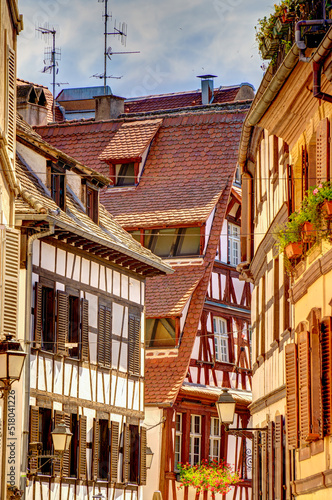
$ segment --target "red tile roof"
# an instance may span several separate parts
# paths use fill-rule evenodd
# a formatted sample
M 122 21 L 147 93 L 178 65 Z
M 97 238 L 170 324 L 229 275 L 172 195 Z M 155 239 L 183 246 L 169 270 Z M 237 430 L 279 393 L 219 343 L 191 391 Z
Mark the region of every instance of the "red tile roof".
M 129 122 L 123 123 L 114 135 L 110 142 L 106 147 L 104 151 L 99 155 L 99 159 L 112 163 L 118 163 L 125 162 L 129 160 L 134 161 L 140 161 L 144 152 L 148 146 L 162 123 L 162 119 L 157 119 L 155 120 L 146 120 L 143 122 Z
M 180 316 L 187 302 L 203 275 L 205 269 L 200 265 L 188 265 L 184 266 L 173 266 L 175 273 L 164 278 L 167 279 L 152 278 L 147 280 L 145 304 L 146 306 L 146 317 L 160 318 Z
M 146 357 L 145 368 L 145 404 L 154 406 L 174 403 L 183 382 L 187 375 L 189 365 L 203 307 L 212 270 L 217 247 L 230 193 L 230 183 L 224 191 L 217 205 L 216 212 L 205 257 L 203 276 L 193 293 L 190 303 L 187 315 L 182 337 L 177 357 L 153 358 Z
M 187 113 L 166 115 L 152 143 L 139 184 L 135 190 L 125 190 L 110 188 L 101 193 L 101 201 L 123 227 L 128 228 L 140 227 L 145 228 L 165 226 L 181 226 L 189 223 L 199 225 L 205 223 L 217 202 L 227 179 L 233 178 L 241 129 L 245 114 L 243 109 L 229 111 L 216 109 L 203 112 L 192 111 Z M 46 141 L 79 160 L 84 164 L 99 171 L 105 175 L 109 175 L 108 165 L 97 159 L 108 145 L 123 122 L 117 121 L 96 122 L 92 121 L 72 122 L 44 127 L 36 127 L 37 131 Z M 132 122 L 144 128 L 149 119 Z
M 125 113 L 139 113 L 160 110 L 181 109 L 179 108 L 198 106 L 202 105 L 202 97 L 201 90 L 194 91 L 191 91 L 161 95 L 155 96 L 155 95 L 132 99 L 125 101 Z M 214 97 L 213 104 L 225 103 L 234 101 L 241 87 L 239 86 L 228 88 L 219 88 L 214 90 Z

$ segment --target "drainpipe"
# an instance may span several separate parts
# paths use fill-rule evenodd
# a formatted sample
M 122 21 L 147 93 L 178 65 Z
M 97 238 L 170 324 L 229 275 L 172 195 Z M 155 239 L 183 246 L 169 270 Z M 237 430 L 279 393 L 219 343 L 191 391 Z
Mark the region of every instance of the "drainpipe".
M 305 52 L 306 46 L 304 40 L 301 39 L 301 27 L 304 26 L 320 26 L 318 25 L 324 26 L 327 24 L 332 24 L 332 19 L 323 19 L 319 20 L 302 20 L 296 23 L 295 30 L 295 42 L 298 47 L 300 50 L 299 60 L 303 62 L 310 62 L 311 58 L 305 56 Z
M 27 244 L 27 260 L 26 283 L 26 300 L 25 323 L 25 328 L 24 339 L 25 349 L 27 354 L 25 362 L 25 397 L 24 418 L 23 429 L 21 462 L 22 464 L 22 471 L 27 471 L 28 463 L 28 448 L 29 426 L 30 389 L 30 361 L 31 349 L 30 336 L 31 314 L 32 263 L 32 247 L 34 241 L 54 234 L 54 222 L 50 222 L 48 230 L 38 233 L 29 236 Z M 21 477 L 21 481 L 20 488 L 23 492 L 24 498 L 26 495 L 26 477 Z

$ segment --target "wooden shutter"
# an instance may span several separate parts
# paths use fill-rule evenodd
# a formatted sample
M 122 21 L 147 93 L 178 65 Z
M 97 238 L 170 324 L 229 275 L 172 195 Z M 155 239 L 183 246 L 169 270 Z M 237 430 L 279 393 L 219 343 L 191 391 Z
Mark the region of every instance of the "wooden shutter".
M 290 215 L 294 212 L 295 208 L 295 199 L 294 186 L 293 169 L 292 165 L 288 164 L 287 167 L 288 182 L 287 186 L 288 210 L 288 215 Z M 303 153 L 302 155 L 302 166 L 303 164 Z M 302 167 L 302 173 L 303 171 L 303 165 Z
M 298 337 L 298 372 L 299 394 L 300 436 L 302 441 L 307 441 L 311 439 L 311 420 L 310 381 L 310 359 L 309 332 L 303 330 Z
M 274 437 L 275 431 L 274 429 L 275 425 L 272 421 L 268 423 L 267 441 L 268 441 L 268 500 L 274 500 L 274 483 L 275 461 L 274 445 L 275 435 Z
M 104 305 L 99 307 L 98 328 L 98 336 L 97 355 L 97 359 L 98 363 L 104 365 L 105 357 L 105 309 Z
M 129 345 L 128 346 L 128 369 L 130 374 L 136 375 L 140 375 L 140 320 L 137 316 L 129 315 L 128 338 Z
M 85 360 L 89 360 L 89 305 L 87 299 L 81 299 L 81 359 L 85 361 Z
M 241 262 L 250 262 L 252 257 L 251 252 L 253 235 L 252 237 L 252 205 L 253 201 L 252 190 L 252 186 L 253 184 L 251 175 L 246 172 L 242 174 L 242 205 L 243 209 L 241 215 Z
M 332 432 L 332 415 L 331 417 L 332 409 L 332 333 L 332 317 L 324 317 L 321 324 L 321 373 L 322 395 L 323 417 L 323 429 L 324 435 L 330 435 Z
M 92 469 L 92 477 L 95 482 L 98 478 L 99 472 L 99 421 L 96 419 L 94 419 L 93 426 L 93 448 Z
M 302 180 L 302 200 L 305 196 L 309 186 L 308 171 L 309 166 L 308 163 L 308 153 L 306 145 L 302 147 L 301 160 Z
M 8 148 L 9 157 L 13 160 L 14 158 L 15 124 L 15 103 L 16 81 L 15 58 L 15 52 L 7 45 L 7 79 L 8 97 L 7 120 L 6 128 Z
M 321 375 L 320 343 L 320 310 L 313 309 L 309 315 L 310 335 L 310 363 L 311 385 L 311 439 L 323 438 L 323 415 L 322 398 Z
M 298 375 L 297 352 L 297 345 L 293 343 L 285 345 L 285 359 L 286 381 L 286 397 L 287 419 L 287 433 L 288 449 L 296 449 L 298 446 Z
M 105 347 L 104 362 L 104 366 L 111 369 L 112 361 L 112 313 L 110 309 L 109 308 L 105 308 L 105 320 L 104 341 Z
M 261 500 L 267 500 L 268 484 L 268 475 L 267 477 L 268 469 L 268 452 L 267 433 L 262 431 L 261 436 Z
M 129 482 L 130 464 L 130 431 L 129 426 L 128 424 L 124 424 L 123 439 L 123 480 L 124 484 Z
M 30 409 L 30 430 L 29 443 L 35 443 L 39 442 L 39 407 L 33 405 Z M 30 458 L 29 462 L 30 472 L 33 474 L 37 472 L 38 466 L 38 457 L 39 452 L 36 446 L 30 451 Z
M 146 428 L 141 427 L 140 430 L 140 470 L 139 474 L 140 478 L 140 484 L 142 485 L 146 485 L 147 476 L 146 459 L 147 436 L 147 433 Z
M 69 301 L 68 294 L 62 291 L 57 290 L 57 337 L 56 341 L 57 349 L 57 354 L 68 355 L 68 349 L 66 345 L 68 341 L 69 314 Z
M 277 415 L 275 423 L 275 495 L 274 500 L 283 500 L 283 482 L 284 478 L 283 475 L 284 465 L 283 442 L 283 419 L 282 415 Z
M 42 286 L 39 282 L 35 282 L 35 297 L 34 320 L 34 333 L 35 347 L 41 347 L 42 333 Z
M 318 124 L 316 136 L 316 183 L 328 181 L 329 171 L 329 154 L 330 156 L 329 147 L 329 121 L 327 117 Z
M 78 471 L 78 475 L 79 479 L 86 479 L 86 467 L 87 463 L 86 458 L 86 451 L 87 447 L 86 443 L 87 437 L 87 417 L 82 415 L 79 418 L 79 454 Z
M 65 451 L 63 455 L 62 464 L 62 472 L 61 469 L 61 459 L 55 461 L 53 467 L 53 471 L 56 476 L 60 476 L 67 477 L 70 475 L 70 449 Z M 64 419 L 66 425 L 71 429 L 71 418 L 70 414 L 65 413 L 61 411 L 55 411 L 54 420 L 54 428 Z
M 6 228 L 3 234 L 5 238 L 4 241 L 4 265 L 3 269 L 4 273 L 3 280 L 3 311 L 0 311 L 0 320 L 2 318 L 2 334 L 10 334 L 17 338 L 17 321 L 18 297 L 19 275 L 20 249 L 20 232 L 14 229 Z
M 119 447 L 118 443 L 119 441 L 119 423 L 117 422 L 111 422 L 111 458 L 110 479 L 111 481 L 116 483 L 118 478 L 118 467 Z
M 260 461 L 260 439 L 259 432 L 255 432 L 254 434 L 253 441 L 253 469 L 252 467 L 253 475 L 253 500 L 260 500 L 261 497 L 260 492 L 260 470 L 261 466 Z

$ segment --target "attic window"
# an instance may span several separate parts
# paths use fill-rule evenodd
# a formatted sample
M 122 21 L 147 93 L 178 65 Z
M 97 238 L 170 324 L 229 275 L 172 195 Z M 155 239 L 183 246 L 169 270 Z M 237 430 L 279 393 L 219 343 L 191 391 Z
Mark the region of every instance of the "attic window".
M 146 343 L 147 347 L 164 348 L 171 348 L 175 347 L 176 343 L 176 338 L 175 329 L 176 331 L 175 319 L 166 318 L 162 318 L 158 319 L 150 318 L 152 319 L 146 319 Z
M 146 232 L 145 242 L 145 246 L 158 256 L 166 258 L 168 257 L 183 256 L 196 256 L 200 255 L 200 249 L 201 233 L 199 227 L 193 227 L 191 228 L 172 228 L 151 230 Z
M 56 204 L 63 210 L 65 210 L 66 185 L 66 173 L 64 168 L 58 165 L 51 164 L 50 169 L 50 185 L 51 195 Z
M 86 189 L 86 212 L 89 217 L 97 224 L 98 224 L 99 218 L 99 213 L 98 209 L 99 201 L 99 195 L 98 190 L 94 188 L 87 184 Z
M 110 166 L 110 176 L 113 181 L 113 185 L 120 187 L 129 186 L 133 186 L 137 183 L 138 169 L 139 163 L 129 162 L 128 163 L 116 164 Z

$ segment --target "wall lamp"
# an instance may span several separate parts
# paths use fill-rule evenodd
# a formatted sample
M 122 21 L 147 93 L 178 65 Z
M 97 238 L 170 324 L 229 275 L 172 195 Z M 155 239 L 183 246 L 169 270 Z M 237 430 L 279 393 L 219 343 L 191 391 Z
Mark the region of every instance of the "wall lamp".
M 228 388 L 222 388 L 222 392 L 219 397 L 216 403 L 216 406 L 220 422 L 224 427 L 226 432 L 237 436 L 246 438 L 253 439 L 253 432 L 266 432 L 268 427 L 256 428 L 229 428 L 230 425 L 233 424 L 235 411 L 236 402 L 233 397 L 230 393 Z
M 151 468 L 153 458 L 154 454 L 152 451 L 150 447 L 146 447 L 146 468 L 149 469 Z
M 36 456 L 36 458 L 41 459 L 47 458 L 51 460 L 61 460 L 60 470 L 62 475 L 63 455 L 69 448 L 71 442 L 72 434 L 68 426 L 66 425 L 64 420 L 62 419 L 57 425 L 51 433 L 54 451 L 58 454 L 52 455 L 44 454 Z M 30 451 L 35 450 L 42 451 L 42 443 L 38 442 L 30 442 L 29 447 Z
M 0 389 L 2 392 L 1 398 L 3 398 L 3 425 L 2 448 L 1 481 L 1 500 L 6 500 L 7 496 L 7 476 L 6 472 L 7 462 L 7 441 L 8 419 L 8 394 L 12 384 L 20 379 L 26 355 L 18 341 L 10 334 L 5 335 L 5 339 L 0 342 Z

